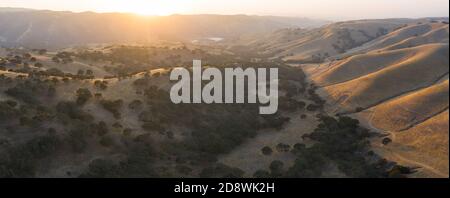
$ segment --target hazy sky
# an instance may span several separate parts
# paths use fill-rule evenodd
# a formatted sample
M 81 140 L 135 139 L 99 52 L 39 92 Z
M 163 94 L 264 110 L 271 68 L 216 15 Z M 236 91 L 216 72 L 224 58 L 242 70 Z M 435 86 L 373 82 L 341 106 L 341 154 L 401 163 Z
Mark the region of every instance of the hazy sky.
M 84 11 L 109 12 L 129 12 L 150 15 L 189 14 L 245 14 L 268 15 L 293 16 L 301 16 L 339 20 L 348 19 L 377 18 L 410 17 L 449 16 L 449 0 L 0 0 L 0 7 L 19 7 L 39 9 L 60 10 L 68 10 L 77 12 Z

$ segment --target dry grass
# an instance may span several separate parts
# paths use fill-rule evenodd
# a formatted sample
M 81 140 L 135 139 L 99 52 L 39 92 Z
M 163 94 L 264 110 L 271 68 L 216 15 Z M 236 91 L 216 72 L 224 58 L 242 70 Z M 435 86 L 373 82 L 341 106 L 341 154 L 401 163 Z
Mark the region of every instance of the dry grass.
M 400 63 L 360 77 L 356 79 L 326 87 L 324 89 L 331 100 L 340 105 L 340 111 L 353 111 L 359 107 L 366 108 L 374 106 L 387 100 L 417 89 L 426 87 L 431 85 L 438 81 L 447 74 L 449 69 L 448 50 L 448 44 L 432 44 L 419 47 L 424 51 L 413 59 L 408 59 Z
M 410 129 L 396 134 L 396 138 L 394 139 L 393 150 L 397 153 L 411 160 L 432 166 L 436 173 L 441 173 L 441 176 L 446 176 L 448 179 L 449 171 L 449 125 L 448 127 L 449 120 L 449 112 L 448 110 L 422 123 Z
M 397 131 L 405 129 L 417 123 L 419 123 L 439 113 L 448 108 L 449 94 L 449 81 L 447 80 L 441 83 L 405 96 L 401 97 L 395 99 L 379 105 L 374 110 L 372 124 L 379 128 L 390 131 Z
M 400 64 L 408 63 L 407 60 L 414 60 L 421 61 L 421 59 L 428 59 L 432 57 L 430 57 L 436 49 L 436 48 L 425 47 L 411 48 L 400 50 L 389 51 L 380 53 L 373 53 L 358 55 L 353 56 L 337 63 L 330 65 L 327 71 L 315 77 L 314 76 L 314 81 L 320 86 L 326 86 L 344 82 L 375 72 L 388 67 L 393 66 Z

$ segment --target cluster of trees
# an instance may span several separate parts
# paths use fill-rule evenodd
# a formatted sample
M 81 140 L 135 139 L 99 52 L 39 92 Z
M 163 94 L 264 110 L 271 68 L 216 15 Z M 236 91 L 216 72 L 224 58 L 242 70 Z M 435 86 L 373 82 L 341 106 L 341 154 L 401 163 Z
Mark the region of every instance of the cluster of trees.
M 200 160 L 198 161 L 213 160 L 219 154 L 227 153 L 247 139 L 255 136 L 258 130 L 262 128 L 279 128 L 289 120 L 279 114 L 260 116 L 257 105 L 227 104 L 173 104 L 170 100 L 168 92 L 151 85 L 144 92 L 146 107 L 139 117 L 142 122 L 144 122 L 143 128 L 152 131 L 163 132 L 168 130 L 169 126 L 183 126 L 184 128 L 191 129 L 191 133 L 181 141 L 171 142 L 173 153 L 187 153 L 193 161 Z M 184 112 L 181 117 L 180 112 Z
M 348 117 L 340 117 L 336 118 L 323 115 L 318 116 L 320 123 L 313 133 L 304 136 L 304 138 L 309 138 L 316 143 L 312 146 L 307 148 L 304 144 L 295 144 L 292 149 L 287 148 L 289 145 L 280 144 L 276 147 L 278 151 L 282 150 L 283 152 L 288 150 L 297 157 L 293 166 L 285 169 L 282 162 L 276 160 L 271 163 L 269 167 L 269 171 L 263 170 L 256 171 L 253 176 L 257 178 L 291 177 L 296 178 L 314 178 L 321 177 L 324 171 L 329 168 L 329 164 L 335 164 L 341 172 L 350 177 L 363 178 L 405 177 L 405 175 L 415 172 L 412 168 L 401 166 L 378 157 L 370 150 L 369 141 L 368 139 L 374 135 L 368 130 L 359 126 L 359 121 Z M 265 155 L 270 155 L 273 151 L 270 147 L 266 146 L 260 150 Z
M 140 72 L 154 68 L 179 67 L 192 67 L 192 59 L 201 59 L 204 64 L 208 64 L 218 66 L 226 65 L 232 63 L 244 60 L 241 58 L 237 58 L 229 54 L 211 54 L 201 49 L 189 49 L 185 47 L 174 48 L 164 47 L 142 46 L 114 46 L 108 48 L 108 51 L 90 50 L 85 50 L 77 52 L 75 56 L 84 60 L 93 61 L 107 61 L 113 64 L 105 66 L 105 70 L 118 76 L 125 77 Z
M 16 108 L 17 104 L 17 102 L 10 100 L 8 101 L 0 101 L 0 120 L 4 121 L 16 117 L 18 114 L 19 116 L 19 112 Z
M 317 142 L 311 147 L 307 148 L 301 145 L 294 146 L 293 153 L 297 155 L 296 163 L 284 173 L 284 177 L 320 177 L 327 164 L 332 163 L 336 164 L 340 171 L 350 177 L 365 178 L 370 178 L 387 177 L 391 176 L 392 166 L 383 159 L 375 161 L 369 160 L 369 156 L 374 154 L 370 150 L 368 137 L 369 138 L 375 135 L 368 130 L 359 126 L 359 121 L 348 117 L 340 117 L 336 118 L 322 115 L 319 118 L 320 123 L 313 133 L 304 136 L 304 138 L 309 138 Z
M 78 76 L 85 79 L 92 79 L 96 76 L 94 76 L 94 72 L 93 71 L 89 69 L 85 70 L 79 69 L 77 72 L 77 76 Z
M 39 97 L 43 97 L 52 96 L 54 95 L 55 90 L 54 86 L 44 81 L 43 81 L 37 79 L 33 80 L 25 80 L 24 82 L 20 82 L 15 86 L 11 88 L 9 88 L 4 92 L 8 95 L 26 103 L 33 104 L 40 104 Z
M 86 121 L 93 120 L 93 116 L 83 111 L 79 105 L 75 102 L 69 101 L 61 101 L 55 107 L 57 112 L 61 114 L 61 115 L 57 116 L 62 120 L 63 124 L 67 124 L 75 120 L 82 121 Z
M 94 82 L 94 86 L 99 89 L 102 90 L 106 90 L 108 87 L 108 81 L 97 80 Z
M 308 99 L 314 102 L 314 104 L 310 104 L 306 107 L 308 111 L 316 111 L 322 109 L 323 109 L 324 105 L 325 105 L 326 101 L 324 100 L 316 93 L 317 87 L 313 86 L 315 85 L 310 85 L 312 86 L 308 89 Z
M 47 49 L 34 49 L 31 51 L 38 53 L 39 55 L 43 55 L 47 53 Z
M 100 105 L 106 110 L 113 114 L 114 118 L 119 119 L 121 118 L 121 111 L 120 113 L 121 108 L 123 105 L 123 100 L 119 99 L 120 100 L 113 100 L 115 101 L 110 100 L 102 99 L 104 100 L 100 100 Z
M 280 97 L 279 100 L 279 109 L 285 111 L 292 112 L 304 110 L 306 104 L 304 101 L 300 101 L 293 99 L 289 97 Z
M 36 137 L 22 144 L 17 145 L 7 148 L 5 152 L 0 152 L 0 177 L 4 178 L 15 177 L 33 177 L 35 174 L 38 166 L 39 160 L 43 159 L 56 153 L 63 143 L 61 139 L 54 135 L 47 135 Z
M 26 73 L 30 76 L 35 77 L 59 77 L 69 79 L 69 78 L 74 79 L 82 80 L 87 79 L 92 79 L 95 77 L 93 72 L 91 71 L 93 70 L 86 70 L 86 73 L 83 69 L 76 74 L 66 73 L 57 68 L 50 68 L 46 70 L 37 70 L 26 67 L 28 68 L 10 69 L 9 70 L 9 71 L 21 73 Z M 36 63 L 35 66 L 38 67 L 42 67 L 42 63 Z M 2 69 L 1 65 L 0 69 Z
M 95 124 L 92 116 L 85 112 L 74 102 L 60 102 L 54 108 L 37 104 L 30 104 L 26 103 L 19 106 L 17 102 L 13 101 L 0 102 L 0 125 L 5 127 L 8 132 L 13 132 L 17 130 L 32 130 L 33 133 L 29 133 L 29 137 L 26 142 L 17 141 L 9 143 L 2 141 L 0 152 L 0 177 L 34 177 L 39 167 L 44 164 L 51 163 L 52 156 L 60 152 L 65 152 L 66 156 L 73 152 L 78 153 L 84 151 L 88 144 L 88 137 L 97 134 L 107 134 L 107 128 L 105 124 Z M 54 128 L 46 128 L 51 123 L 59 122 L 65 126 L 64 128 L 68 132 L 60 131 L 57 132 Z M 24 126 L 30 126 L 30 129 Z
M 73 62 L 72 56 L 74 55 L 73 53 L 69 52 L 59 52 L 51 59 L 56 63 L 61 63 L 65 64 Z
M 7 70 L 7 66 L 11 67 L 13 67 L 8 70 L 13 71 L 14 71 L 14 69 L 20 72 L 26 73 L 31 70 L 31 65 L 33 65 L 36 67 L 43 67 L 42 63 L 36 62 L 38 61 L 36 57 L 34 57 L 29 53 L 11 53 L 5 58 L 0 58 L 0 69 L 3 70 Z
M 82 105 L 86 104 L 87 101 L 92 98 L 92 94 L 89 89 L 83 88 L 81 88 L 77 90 L 76 95 L 77 97 L 76 102 L 78 105 Z
M 95 160 L 90 163 L 86 171 L 80 175 L 80 177 L 89 178 L 122 178 L 126 177 L 137 178 L 148 178 L 161 177 L 161 174 L 155 166 L 154 163 L 158 156 L 157 152 L 153 146 L 152 140 L 150 139 L 148 135 L 142 135 L 133 139 L 130 143 L 127 139 L 123 140 L 129 143 L 125 144 L 128 145 L 125 152 L 124 151 L 125 158 L 119 161 L 115 161 L 108 159 L 104 159 L 100 158 Z
M 183 160 L 179 160 L 180 162 L 194 164 L 202 162 L 215 162 L 217 155 L 227 153 L 247 139 L 255 136 L 258 130 L 266 128 L 281 129 L 285 123 L 290 119 L 279 114 L 271 115 L 260 115 L 256 104 L 173 104 L 170 100 L 169 93 L 155 86 L 151 86 L 149 78 L 144 78 L 134 83 L 136 89 L 144 90 L 144 101 L 134 101 L 128 106 L 132 109 L 145 105 L 139 116 L 140 121 L 144 123 L 142 127 L 150 132 L 156 132 L 162 134 L 168 134 L 171 126 L 180 126 L 189 130 L 191 132 L 184 134 L 177 134 L 184 137 L 175 139 L 168 138 L 168 143 L 165 150 L 170 153 L 183 156 Z M 302 93 L 303 77 L 296 75 L 292 75 L 292 71 L 285 69 L 280 69 L 280 76 L 293 82 L 288 84 L 296 86 L 283 86 L 282 90 L 290 93 L 286 103 L 292 103 L 293 108 L 305 108 L 304 102 L 292 100 L 292 97 Z M 283 144 L 279 149 L 286 150 Z M 182 117 L 180 112 L 184 112 Z M 180 166 L 185 167 L 182 163 Z

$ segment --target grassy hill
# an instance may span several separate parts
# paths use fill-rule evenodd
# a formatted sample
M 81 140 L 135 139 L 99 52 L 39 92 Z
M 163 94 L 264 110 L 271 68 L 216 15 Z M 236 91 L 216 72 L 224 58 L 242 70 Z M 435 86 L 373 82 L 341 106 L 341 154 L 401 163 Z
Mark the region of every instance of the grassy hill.
M 365 109 L 386 101 L 390 99 L 412 91 L 430 86 L 438 81 L 447 74 L 449 69 L 448 64 L 448 44 L 432 44 L 423 46 L 424 50 L 430 50 L 435 52 L 428 56 L 425 52 L 423 60 L 420 56 L 413 59 L 408 59 L 398 64 L 396 64 L 346 82 L 336 84 L 325 87 L 324 90 L 329 96 L 329 98 L 339 104 L 339 108 L 344 112 L 350 112 L 359 107 Z
M 301 64 L 311 81 L 319 88 L 318 93 L 327 100 L 326 111 L 333 114 L 353 116 L 359 118 L 367 127 L 389 136 L 381 138 L 375 138 L 373 143 L 377 153 L 391 160 L 397 161 L 406 165 L 422 167 L 414 177 L 448 177 L 448 119 L 448 74 L 449 70 L 448 29 L 448 22 L 436 20 L 424 21 L 423 20 L 406 23 L 376 38 L 317 63 Z
M 448 101 L 449 97 L 448 88 L 448 80 L 443 82 L 404 96 L 396 98 L 387 102 L 380 104 L 373 109 L 374 113 L 373 112 L 372 124 L 382 129 L 390 131 L 399 131 L 407 129 L 432 117 L 448 109 Z

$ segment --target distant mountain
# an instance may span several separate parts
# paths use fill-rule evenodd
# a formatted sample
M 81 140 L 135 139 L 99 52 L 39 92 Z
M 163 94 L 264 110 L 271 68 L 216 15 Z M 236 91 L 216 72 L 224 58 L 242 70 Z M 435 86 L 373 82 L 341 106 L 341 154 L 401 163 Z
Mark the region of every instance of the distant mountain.
M 0 7 L 0 12 L 20 12 L 29 11 L 33 11 L 30 9 L 22 8 L 18 8 L 4 7 Z
M 283 59 L 295 63 L 316 63 L 325 61 L 327 59 L 339 59 L 352 55 L 386 47 L 393 49 L 398 49 L 406 47 L 416 46 L 421 44 L 432 43 L 448 42 L 448 18 L 425 18 L 421 19 L 378 19 L 349 21 L 334 23 L 319 28 L 309 29 L 299 29 L 291 28 L 281 29 L 266 35 L 254 37 L 246 37 L 233 44 L 237 46 L 245 46 L 251 49 L 257 49 L 265 55 Z
M 0 8 L 0 44 L 6 46 L 44 47 L 48 48 L 55 47 L 63 47 L 95 43 L 110 43 L 143 42 L 161 39 L 187 41 L 211 37 L 228 39 L 248 34 L 268 33 L 280 28 L 295 27 L 309 28 L 324 25 L 326 21 L 299 18 L 264 16 L 230 15 L 179 15 L 146 17 L 121 13 L 98 13 L 88 12 L 80 13 L 30 10 L 11 8 Z

